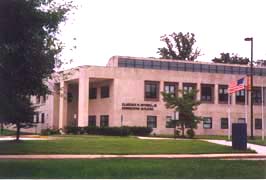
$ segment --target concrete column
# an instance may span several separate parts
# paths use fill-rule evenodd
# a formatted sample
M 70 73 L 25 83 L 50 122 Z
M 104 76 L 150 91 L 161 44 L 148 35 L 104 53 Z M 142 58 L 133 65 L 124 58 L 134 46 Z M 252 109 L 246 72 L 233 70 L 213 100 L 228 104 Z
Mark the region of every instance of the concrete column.
M 64 128 L 67 124 L 67 96 L 68 90 L 67 83 L 65 83 L 63 79 L 61 80 L 60 81 L 60 88 L 59 92 L 60 90 L 59 105 L 59 128 Z
M 78 125 L 79 127 L 83 127 L 88 125 L 88 118 L 89 110 L 88 112 L 89 102 L 89 78 L 87 75 L 87 70 L 82 68 L 80 69 L 79 82 L 79 88 L 78 105 Z
M 214 104 L 218 104 L 219 102 L 219 89 L 218 84 L 215 84 L 214 87 L 214 93 L 213 91 L 214 99 Z
M 197 99 L 199 102 L 201 99 L 201 83 L 197 83 L 196 88 L 198 91 L 196 100 Z

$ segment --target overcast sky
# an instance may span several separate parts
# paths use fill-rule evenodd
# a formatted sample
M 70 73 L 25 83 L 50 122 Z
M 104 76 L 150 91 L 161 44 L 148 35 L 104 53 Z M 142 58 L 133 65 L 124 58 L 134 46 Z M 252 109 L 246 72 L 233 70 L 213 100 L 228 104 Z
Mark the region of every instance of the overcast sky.
M 190 32 L 195 34 L 197 42 L 195 46 L 201 50 L 202 56 L 197 59 L 201 61 L 211 61 L 212 58 L 219 57 L 221 52 L 227 52 L 234 53 L 244 57 L 250 57 L 250 42 L 243 41 L 245 37 L 254 37 L 254 60 L 259 59 L 266 59 L 266 24 L 265 20 L 266 16 L 266 0 L 73 0 L 79 7 L 75 11 L 75 15 L 71 15 L 66 24 L 62 26 L 61 39 L 66 45 L 62 58 L 66 60 L 73 59 L 72 67 L 80 65 L 99 65 L 104 66 L 111 56 L 118 55 L 141 57 L 158 57 L 157 48 L 164 46 L 159 37 L 164 34 L 169 34 L 173 32 Z M 74 51 L 69 49 L 74 46 L 78 46 Z

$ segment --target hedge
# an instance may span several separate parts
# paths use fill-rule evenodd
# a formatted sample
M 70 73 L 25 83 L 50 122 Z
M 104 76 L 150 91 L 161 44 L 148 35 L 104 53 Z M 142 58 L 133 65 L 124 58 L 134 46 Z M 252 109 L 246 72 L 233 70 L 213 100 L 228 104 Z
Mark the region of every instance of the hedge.
M 126 126 L 120 127 L 88 127 L 90 126 L 84 127 L 77 127 L 69 126 L 65 128 L 65 133 L 70 134 L 84 134 L 101 135 L 120 136 L 127 136 L 131 135 L 140 136 L 145 136 L 149 135 L 152 131 L 152 128 L 142 127 L 135 126 L 133 127 Z

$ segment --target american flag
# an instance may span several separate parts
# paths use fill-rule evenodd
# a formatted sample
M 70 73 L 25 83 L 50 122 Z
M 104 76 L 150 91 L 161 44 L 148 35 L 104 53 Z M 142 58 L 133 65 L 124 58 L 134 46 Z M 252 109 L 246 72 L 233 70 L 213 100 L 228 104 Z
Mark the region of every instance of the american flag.
M 247 84 L 247 78 L 244 77 L 236 81 L 232 81 L 229 85 L 228 89 L 228 93 L 231 94 L 243 89 L 245 89 L 245 87 Z

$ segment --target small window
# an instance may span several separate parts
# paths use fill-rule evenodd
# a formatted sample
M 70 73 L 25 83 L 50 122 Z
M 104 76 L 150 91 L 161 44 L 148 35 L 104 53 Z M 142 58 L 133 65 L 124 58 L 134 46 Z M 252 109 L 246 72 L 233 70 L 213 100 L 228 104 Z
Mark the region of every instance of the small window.
M 97 88 L 90 88 L 89 91 L 89 99 L 96 99 L 97 97 Z
M 228 129 L 228 118 L 221 118 L 221 129 Z
M 89 116 L 88 126 L 91 127 L 96 127 L 96 116 L 94 115 L 90 115 L 92 116 Z
M 43 113 L 41 113 L 41 123 L 44 123 L 45 121 L 45 114 Z
M 40 113 L 36 112 L 36 123 L 39 123 L 39 114 Z
M 67 102 L 70 103 L 73 101 L 73 94 L 70 92 L 68 92 L 67 95 Z
M 218 73 L 222 73 L 222 75 L 225 71 L 225 67 L 220 65 L 217 66 L 217 71 Z
M 204 117 L 203 120 L 203 128 L 206 129 L 211 129 L 212 127 L 212 118 L 210 117 Z
M 136 64 L 135 67 L 138 68 L 143 68 L 144 67 L 143 63 L 144 65 L 143 60 L 136 60 Z
M 155 116 L 147 116 L 147 127 L 150 128 L 157 128 L 157 117 Z
M 217 66 L 215 65 L 209 65 L 210 71 L 210 73 L 217 73 Z
M 153 69 L 161 69 L 161 62 L 159 61 L 153 61 Z
M 169 68 L 169 62 L 161 62 L 161 69 L 168 70 Z
M 236 104 L 245 104 L 245 90 L 243 89 L 244 90 L 237 91 L 236 94 Z
M 164 127 L 169 128 L 174 128 L 174 124 L 172 122 L 172 117 L 170 116 L 166 116 L 166 126 Z
M 100 127 L 108 127 L 109 125 L 109 116 L 107 115 L 101 115 L 100 118 Z
M 144 96 L 146 100 L 159 100 L 159 82 L 153 81 L 145 81 Z
M 152 61 L 146 60 L 144 60 L 144 69 L 152 69 Z
M 213 102 L 214 98 L 213 94 L 215 93 L 213 93 L 214 89 L 214 85 L 204 84 L 202 84 L 201 87 L 201 101 L 206 102 Z
M 41 97 L 41 103 L 43 103 L 43 105 L 46 101 L 46 95 L 42 96 Z
M 228 86 L 226 85 L 219 85 L 218 89 L 219 93 L 218 91 L 219 97 L 219 103 L 228 103 L 228 90 L 227 92 Z
M 41 100 L 40 102 L 41 97 L 40 96 L 36 96 L 36 104 L 40 104 Z
M 262 129 L 262 119 L 255 119 L 255 129 Z
M 109 86 L 105 86 L 101 87 L 101 98 L 108 98 L 109 96 Z
M 254 87 L 253 90 L 253 100 L 254 104 L 260 105 L 262 102 L 262 92 L 261 87 Z
M 170 93 L 174 95 L 175 96 L 177 96 L 177 92 L 178 84 L 176 83 L 169 82 L 165 82 L 164 85 L 164 92 L 166 93 Z

